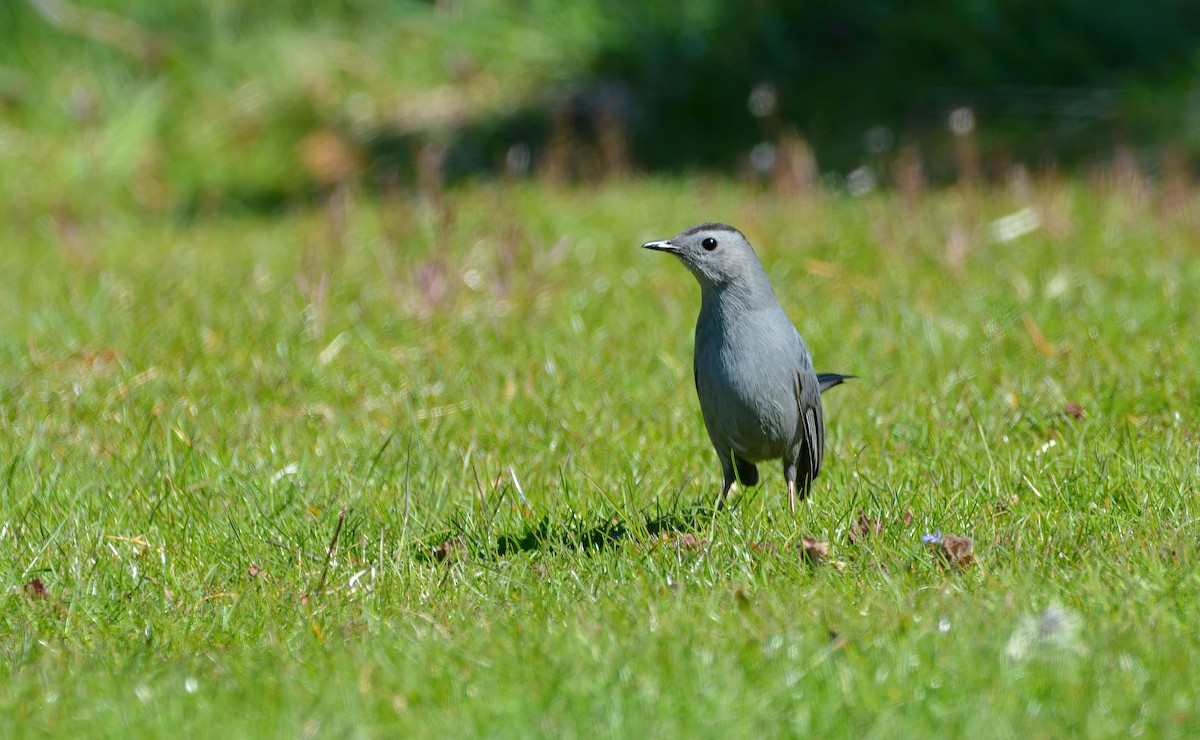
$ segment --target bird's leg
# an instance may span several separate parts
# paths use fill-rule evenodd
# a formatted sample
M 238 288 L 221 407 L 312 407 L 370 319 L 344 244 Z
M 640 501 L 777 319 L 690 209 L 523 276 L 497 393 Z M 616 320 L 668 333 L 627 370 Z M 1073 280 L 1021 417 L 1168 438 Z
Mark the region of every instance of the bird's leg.
M 794 480 L 788 480 L 787 482 L 788 494 L 790 513 L 794 516 L 796 512 L 796 485 Z
M 736 492 L 737 486 L 736 480 L 734 480 L 726 483 L 722 491 L 718 496 L 716 503 L 716 509 L 719 511 L 723 510 L 724 504 L 731 490 Z

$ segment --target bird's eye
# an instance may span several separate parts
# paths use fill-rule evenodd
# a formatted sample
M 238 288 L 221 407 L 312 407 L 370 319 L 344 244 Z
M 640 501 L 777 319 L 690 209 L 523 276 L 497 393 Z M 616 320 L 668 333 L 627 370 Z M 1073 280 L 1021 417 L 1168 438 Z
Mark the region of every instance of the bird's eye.
M 705 250 L 710 251 L 714 250 L 718 244 L 716 239 L 712 237 L 706 237 L 702 242 L 702 246 Z

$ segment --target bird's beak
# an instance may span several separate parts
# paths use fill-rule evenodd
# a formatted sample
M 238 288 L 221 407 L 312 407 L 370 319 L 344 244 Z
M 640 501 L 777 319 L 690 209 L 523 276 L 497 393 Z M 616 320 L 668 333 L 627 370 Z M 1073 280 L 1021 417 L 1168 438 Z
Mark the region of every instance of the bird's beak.
M 643 248 L 648 249 L 673 253 L 678 252 L 678 248 L 668 240 L 663 240 L 661 241 L 653 241 L 642 244 Z

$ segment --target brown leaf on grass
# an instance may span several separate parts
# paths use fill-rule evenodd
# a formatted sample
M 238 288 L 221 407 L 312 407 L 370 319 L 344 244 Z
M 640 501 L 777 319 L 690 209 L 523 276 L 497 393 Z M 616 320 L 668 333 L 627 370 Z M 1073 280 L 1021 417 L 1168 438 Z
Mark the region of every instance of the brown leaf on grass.
M 1030 337 L 1036 350 L 1044 356 L 1048 358 L 1053 358 L 1058 355 L 1059 349 L 1045 337 L 1033 318 L 1029 313 L 1024 313 L 1022 318 L 1025 328 Z
M 252 578 L 256 578 L 259 573 L 261 572 L 261 568 L 255 564 L 251 564 L 247 571 L 249 576 Z
M 25 596 L 31 599 L 43 599 L 48 598 L 48 593 L 43 583 L 37 577 L 25 584 L 23 589 Z
M 961 537 L 950 534 L 944 534 L 941 539 L 938 548 L 939 553 L 951 567 L 962 570 L 974 564 L 975 558 L 973 551 L 974 543 L 971 537 Z
M 358 178 L 364 169 L 362 154 L 355 145 L 344 136 L 331 129 L 320 129 L 301 140 L 297 148 L 300 161 L 309 175 L 321 185 L 330 185 Z
M 848 533 L 849 540 L 853 544 L 872 536 L 878 534 L 882 531 L 882 521 L 877 518 L 870 517 L 866 515 L 860 510 L 859 515 L 855 523 L 850 529 Z
M 95 250 L 93 241 L 89 238 L 89 232 L 82 227 L 77 217 L 68 208 L 60 208 L 50 217 L 49 224 L 59 242 L 61 253 L 67 262 L 75 266 L 89 266 L 93 263 Z
M 808 536 L 801 537 L 801 546 L 800 548 L 802 560 L 811 565 L 818 565 L 828 558 L 829 550 L 829 544 L 826 540 L 821 540 Z
M 901 521 L 904 526 L 910 526 L 914 518 L 914 513 L 910 510 L 905 510 L 901 516 Z
M 460 557 L 464 549 L 464 544 L 461 537 L 456 536 L 448 540 L 444 541 L 432 550 L 433 557 L 436 562 L 441 563 Z
M 1083 408 L 1079 403 L 1073 402 L 1069 402 L 1064 407 L 1063 414 L 1075 420 L 1081 420 L 1085 418 L 1085 413 Z
M 414 274 L 417 290 L 428 306 L 437 306 L 446 298 L 450 288 L 448 276 L 449 270 L 444 260 L 437 255 L 426 260 L 415 268 Z
M 682 533 L 671 531 L 660 532 L 659 538 L 662 543 L 676 548 L 680 550 L 694 550 L 704 548 L 709 544 L 708 540 L 700 539 L 689 533 Z
M 968 229 L 961 225 L 956 224 L 949 227 L 945 249 L 945 263 L 949 271 L 959 277 L 963 273 L 966 261 L 972 245 L 972 241 Z
M 121 354 L 115 349 L 111 347 L 102 347 L 96 350 L 86 349 L 82 349 L 77 351 L 72 355 L 72 359 L 77 365 L 98 368 L 106 367 L 121 362 Z
M 44 603 L 50 608 L 57 612 L 58 617 L 65 619 L 68 611 L 65 603 L 59 599 L 53 598 L 39 578 L 33 578 L 23 586 L 22 591 L 26 598 L 30 600 Z

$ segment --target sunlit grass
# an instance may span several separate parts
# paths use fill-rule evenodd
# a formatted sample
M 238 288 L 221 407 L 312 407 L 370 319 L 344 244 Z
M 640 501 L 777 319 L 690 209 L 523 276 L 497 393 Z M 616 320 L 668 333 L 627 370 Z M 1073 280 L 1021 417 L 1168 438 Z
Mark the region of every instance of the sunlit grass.
M 990 192 L 971 207 L 954 192 L 924 196 L 914 212 L 890 196 L 791 198 L 721 181 L 663 181 L 574 189 L 483 184 L 441 194 L 441 199 L 361 199 L 270 219 L 223 217 L 185 223 L 127 212 L 9 222 L 0 248 L 0 551 L 4 552 L 2 732 L 388 735 L 397 731 L 571 734 L 804 732 L 891 736 L 898 732 L 1193 734 L 1196 730 L 1197 516 L 1200 265 L 1186 208 L 1157 218 L 1116 191 L 1040 182 L 1027 203 L 1010 191 Z M 778 469 L 720 515 L 703 510 L 721 481 L 695 402 L 689 360 L 698 289 L 684 269 L 636 246 L 708 219 L 733 222 L 750 236 L 821 369 L 860 376 L 825 396 L 830 449 L 809 503 L 791 519 Z M 1030 204 L 1047 226 L 1008 243 L 987 242 L 985 223 Z M 974 564 L 955 568 L 921 537 L 938 531 L 974 538 Z M 802 535 L 829 542 L 828 558 L 813 567 L 799 551 Z M 946 247 L 955 225 L 970 235 L 965 259 Z

